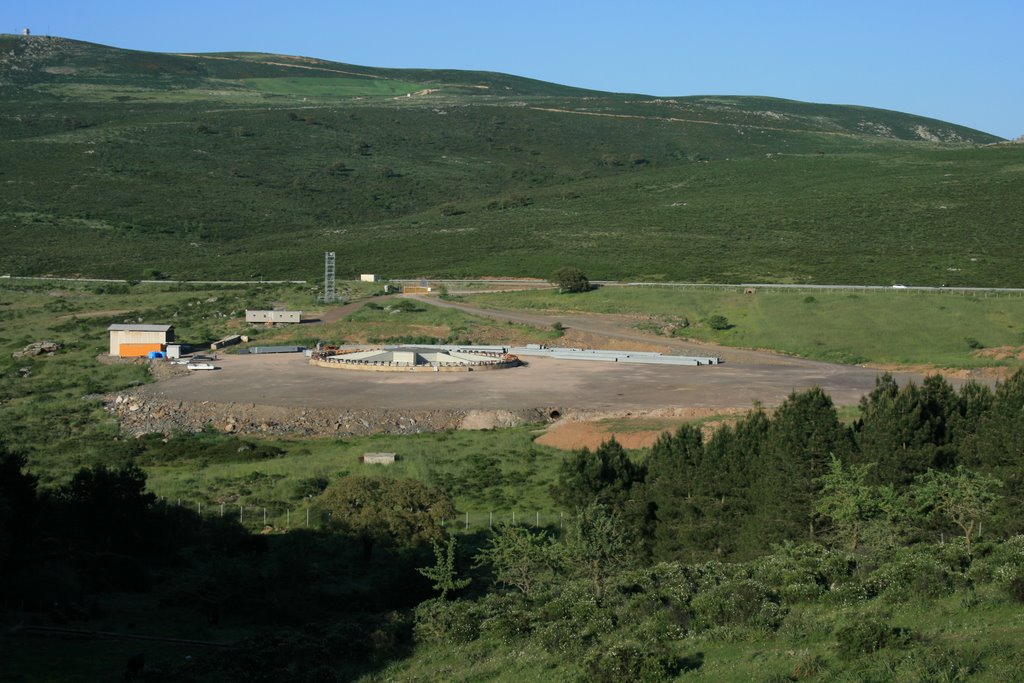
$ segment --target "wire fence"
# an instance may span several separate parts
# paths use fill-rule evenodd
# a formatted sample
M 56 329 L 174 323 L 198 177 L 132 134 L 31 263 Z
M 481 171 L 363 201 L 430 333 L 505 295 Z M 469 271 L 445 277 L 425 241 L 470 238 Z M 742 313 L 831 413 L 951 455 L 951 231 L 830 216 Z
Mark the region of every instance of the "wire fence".
M 250 505 L 234 503 L 223 503 L 197 502 L 179 498 L 163 502 L 192 511 L 202 518 L 216 517 L 235 520 L 247 529 L 264 532 L 285 531 L 296 529 L 321 529 L 325 526 L 321 510 L 311 505 L 288 506 L 274 505 Z M 570 518 L 570 514 L 545 510 L 489 510 L 485 511 L 459 511 L 455 517 L 442 519 L 440 525 L 451 533 L 472 532 L 508 524 L 537 528 L 563 528 Z

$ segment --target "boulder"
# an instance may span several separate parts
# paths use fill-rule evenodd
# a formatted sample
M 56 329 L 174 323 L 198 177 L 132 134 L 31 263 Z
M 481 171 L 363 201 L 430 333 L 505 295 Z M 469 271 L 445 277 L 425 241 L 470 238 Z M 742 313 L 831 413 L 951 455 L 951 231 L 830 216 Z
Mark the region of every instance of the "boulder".
M 30 343 L 21 351 L 12 353 L 12 357 L 16 358 L 23 357 L 33 357 L 42 355 L 55 353 L 61 348 L 59 343 L 46 340 Z

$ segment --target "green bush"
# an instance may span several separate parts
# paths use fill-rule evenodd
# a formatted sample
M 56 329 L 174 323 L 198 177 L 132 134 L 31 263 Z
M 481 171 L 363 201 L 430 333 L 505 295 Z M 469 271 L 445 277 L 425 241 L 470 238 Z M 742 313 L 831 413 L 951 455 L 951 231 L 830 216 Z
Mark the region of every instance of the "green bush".
M 707 322 L 710 328 L 717 331 L 729 330 L 732 326 L 726 317 L 722 315 L 714 315 L 709 318 Z
M 594 594 L 592 587 L 584 582 L 573 582 L 563 586 L 561 591 L 554 597 L 542 605 L 538 611 L 536 636 L 547 650 L 552 653 L 571 653 L 582 654 L 596 642 L 614 631 L 616 626 L 614 615 L 610 610 L 601 605 Z
M 414 635 L 417 641 L 449 645 L 465 644 L 474 640 L 479 636 L 483 613 L 476 603 L 465 600 L 449 600 L 437 598 L 421 602 L 415 610 Z
M 692 602 L 695 618 L 695 625 L 698 630 L 704 630 L 722 626 L 734 626 L 775 630 L 782 622 L 785 612 L 780 603 L 779 596 L 762 583 L 749 579 L 724 580 L 720 585 L 701 590 Z
M 577 293 L 589 291 L 591 287 L 588 277 L 578 268 L 567 266 L 558 269 L 548 278 L 549 282 L 558 287 L 559 293 Z
M 1024 535 L 1017 535 L 997 544 L 977 544 L 975 556 L 968 572 L 970 579 L 979 583 L 994 583 L 1005 588 L 1009 586 L 1014 580 L 1024 576 Z
M 682 663 L 663 646 L 628 641 L 607 646 L 603 645 L 589 654 L 585 661 L 585 673 L 581 680 L 596 683 L 619 683 L 623 681 L 635 681 L 649 683 L 673 680 L 682 667 Z
M 837 653 L 843 660 L 851 660 L 861 656 L 872 653 L 887 647 L 895 647 L 903 645 L 909 641 L 910 633 L 905 629 L 892 627 L 886 620 L 876 616 L 862 615 L 850 624 L 841 628 L 836 632 L 837 640 Z
M 510 594 L 492 594 L 481 599 L 479 604 L 483 614 L 480 629 L 482 636 L 508 645 L 517 642 L 533 633 L 537 615 L 524 600 L 518 596 Z
M 933 548 L 917 546 L 910 548 L 902 548 L 895 551 L 889 560 L 880 566 L 867 577 L 866 586 L 869 592 L 892 601 L 904 601 L 917 598 L 934 597 L 949 594 L 966 582 L 966 577 L 937 555 Z
M 754 561 L 750 564 L 752 577 L 765 585 L 773 586 L 786 603 L 805 602 L 815 600 L 826 592 L 832 583 L 843 579 L 847 569 L 847 563 L 844 555 L 815 544 L 807 544 L 796 546 L 787 544 L 779 547 L 771 554 Z

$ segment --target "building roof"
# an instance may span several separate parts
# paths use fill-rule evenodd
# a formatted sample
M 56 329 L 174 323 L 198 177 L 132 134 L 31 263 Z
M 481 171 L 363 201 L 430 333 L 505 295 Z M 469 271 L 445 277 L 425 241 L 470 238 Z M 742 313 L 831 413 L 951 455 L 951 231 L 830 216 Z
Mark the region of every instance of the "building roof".
M 140 324 L 112 324 L 108 327 L 108 331 L 129 331 L 152 332 L 169 332 L 174 326 L 170 325 Z

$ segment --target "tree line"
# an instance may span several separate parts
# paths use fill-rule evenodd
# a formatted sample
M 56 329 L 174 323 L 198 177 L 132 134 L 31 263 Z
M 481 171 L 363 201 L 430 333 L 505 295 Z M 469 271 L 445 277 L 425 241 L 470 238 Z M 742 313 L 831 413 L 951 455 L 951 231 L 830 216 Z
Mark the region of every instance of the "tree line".
M 844 426 L 829 396 L 819 388 L 793 393 L 771 415 L 759 405 L 732 424 L 721 425 L 706 437 L 698 425 L 688 424 L 658 439 L 645 463 L 634 462 L 614 439 L 593 451 L 578 451 L 564 463 L 552 496 L 563 505 L 576 508 L 596 499 L 623 515 L 640 541 L 636 551 L 647 560 L 743 560 L 763 555 L 782 542 L 817 542 L 850 546 L 853 551 L 884 533 L 904 543 L 961 534 L 969 545 L 982 530 L 998 538 L 1024 532 L 1024 479 L 1020 467 L 1024 449 L 1024 371 L 1018 372 L 992 389 L 971 380 L 958 391 L 938 374 L 900 387 L 890 374 L 880 375 L 872 392 L 861 399 L 857 420 Z M 954 500 L 965 506 L 967 498 L 974 500 L 972 512 L 951 510 Z

